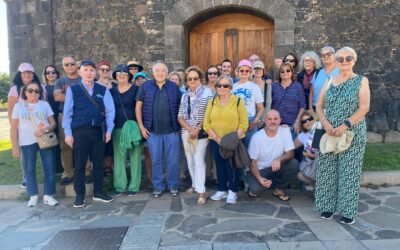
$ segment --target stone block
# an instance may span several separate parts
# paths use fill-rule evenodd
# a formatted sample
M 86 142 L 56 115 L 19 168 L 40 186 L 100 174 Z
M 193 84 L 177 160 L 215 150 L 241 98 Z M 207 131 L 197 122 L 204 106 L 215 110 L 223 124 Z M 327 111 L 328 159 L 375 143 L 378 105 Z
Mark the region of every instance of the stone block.
M 380 134 L 372 132 L 368 132 L 367 136 L 368 140 L 367 142 L 370 143 L 382 143 L 383 139 L 383 136 Z
M 319 250 L 324 249 L 324 247 L 321 242 L 317 241 L 296 242 L 287 242 L 271 241 L 267 241 L 268 248 L 271 250 L 291 249 L 306 250 Z
M 275 44 L 278 45 L 293 45 L 294 43 L 294 34 L 293 30 L 291 31 L 276 31 L 275 34 Z
M 399 248 L 400 243 L 400 239 L 389 239 L 387 240 L 362 240 L 361 243 L 369 249 L 373 250 L 386 249 L 397 249 L 398 246 Z
M 400 35 L 393 35 L 391 38 L 391 44 L 394 46 L 400 46 Z
M 70 185 L 65 185 L 65 197 L 75 197 L 76 195 L 76 194 L 74 190 L 74 185 L 72 184 L 68 184 Z M 86 194 L 86 196 L 92 196 L 93 194 L 93 184 L 91 183 L 89 184 L 85 184 Z
M 360 250 L 364 250 L 365 248 L 359 241 L 355 240 L 341 240 L 337 241 L 322 241 L 323 245 L 329 250 L 343 249 Z
M 28 13 L 35 13 L 36 11 L 36 2 L 34 1 L 26 1 L 25 6 L 25 12 Z
M 268 249 L 266 243 L 214 243 L 213 246 L 213 250 L 244 250 L 248 249 L 255 250 L 263 250 Z
M 370 184 L 379 185 L 387 184 L 392 185 L 399 185 L 400 183 L 400 171 L 373 171 L 369 172 L 363 172 L 361 178 L 361 182 L 360 180 L 361 185 L 366 185 Z
M 307 222 L 307 224 L 311 229 L 316 236 L 321 240 L 354 240 L 354 237 L 349 233 L 341 226 L 337 223 L 333 221 L 328 221 L 330 222 L 323 221 L 325 222 Z
M 384 142 L 387 143 L 400 143 L 400 132 L 398 131 L 390 131 L 385 134 L 385 138 Z

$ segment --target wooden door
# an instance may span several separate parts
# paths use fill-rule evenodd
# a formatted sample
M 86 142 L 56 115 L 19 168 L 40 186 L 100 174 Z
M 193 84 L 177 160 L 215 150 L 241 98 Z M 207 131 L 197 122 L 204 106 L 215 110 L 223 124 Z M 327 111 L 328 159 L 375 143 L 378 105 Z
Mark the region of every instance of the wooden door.
M 209 65 L 221 63 L 226 58 L 230 59 L 233 63 L 234 69 L 239 61 L 248 57 L 253 54 L 259 55 L 267 68 L 271 68 L 274 55 L 274 28 L 273 23 L 259 17 L 248 14 L 232 13 L 234 14 L 226 14 L 211 18 L 197 25 L 190 31 L 189 44 L 189 51 L 190 65 L 197 65 L 205 70 Z

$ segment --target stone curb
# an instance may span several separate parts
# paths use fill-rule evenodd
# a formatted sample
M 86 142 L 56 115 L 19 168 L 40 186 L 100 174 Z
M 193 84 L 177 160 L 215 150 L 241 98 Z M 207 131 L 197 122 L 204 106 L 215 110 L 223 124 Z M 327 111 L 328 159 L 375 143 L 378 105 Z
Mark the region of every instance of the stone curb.
M 374 185 L 400 185 L 400 171 L 367 171 L 362 174 L 360 182 L 361 186 Z M 24 192 L 26 192 L 26 189 L 21 188 L 20 185 L 0 185 L 0 200 L 13 200 L 17 199 Z M 58 184 L 56 186 L 56 196 L 74 197 L 73 185 L 62 186 Z M 87 195 L 91 195 L 93 188 L 92 184 L 86 184 Z M 39 184 L 39 194 L 43 194 L 43 184 Z

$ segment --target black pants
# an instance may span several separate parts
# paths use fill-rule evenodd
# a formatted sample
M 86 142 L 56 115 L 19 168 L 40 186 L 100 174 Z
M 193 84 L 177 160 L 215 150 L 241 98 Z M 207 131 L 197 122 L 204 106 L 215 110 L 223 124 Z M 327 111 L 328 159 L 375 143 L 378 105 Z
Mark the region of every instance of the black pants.
M 269 167 L 259 170 L 262 177 L 272 181 L 270 189 L 279 188 L 279 189 L 286 188 L 290 183 L 290 182 L 296 178 L 298 170 L 298 160 L 292 159 L 284 164 L 282 164 L 280 170 L 276 172 L 273 172 L 271 167 Z M 265 189 L 253 176 L 250 171 L 247 175 L 247 179 L 250 191 L 254 192 L 261 191 Z
M 72 131 L 74 139 L 73 147 L 74 177 L 74 188 L 77 195 L 85 195 L 85 167 L 89 156 L 89 158 L 92 163 L 92 174 L 94 193 L 99 193 L 103 192 L 104 163 L 104 156 L 105 144 L 103 141 L 103 136 L 101 128 L 77 128 Z

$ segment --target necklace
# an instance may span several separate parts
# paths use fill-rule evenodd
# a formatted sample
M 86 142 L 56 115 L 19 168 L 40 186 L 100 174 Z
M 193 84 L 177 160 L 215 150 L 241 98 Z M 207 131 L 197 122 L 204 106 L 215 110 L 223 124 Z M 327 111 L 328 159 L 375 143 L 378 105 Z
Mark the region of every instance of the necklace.
M 347 81 L 353 76 L 353 74 L 352 72 L 349 76 L 345 77 L 342 77 L 340 74 L 339 77 L 340 77 L 342 81 L 334 82 L 333 84 L 335 87 L 338 86 Z M 343 79 L 345 80 L 342 80 Z

